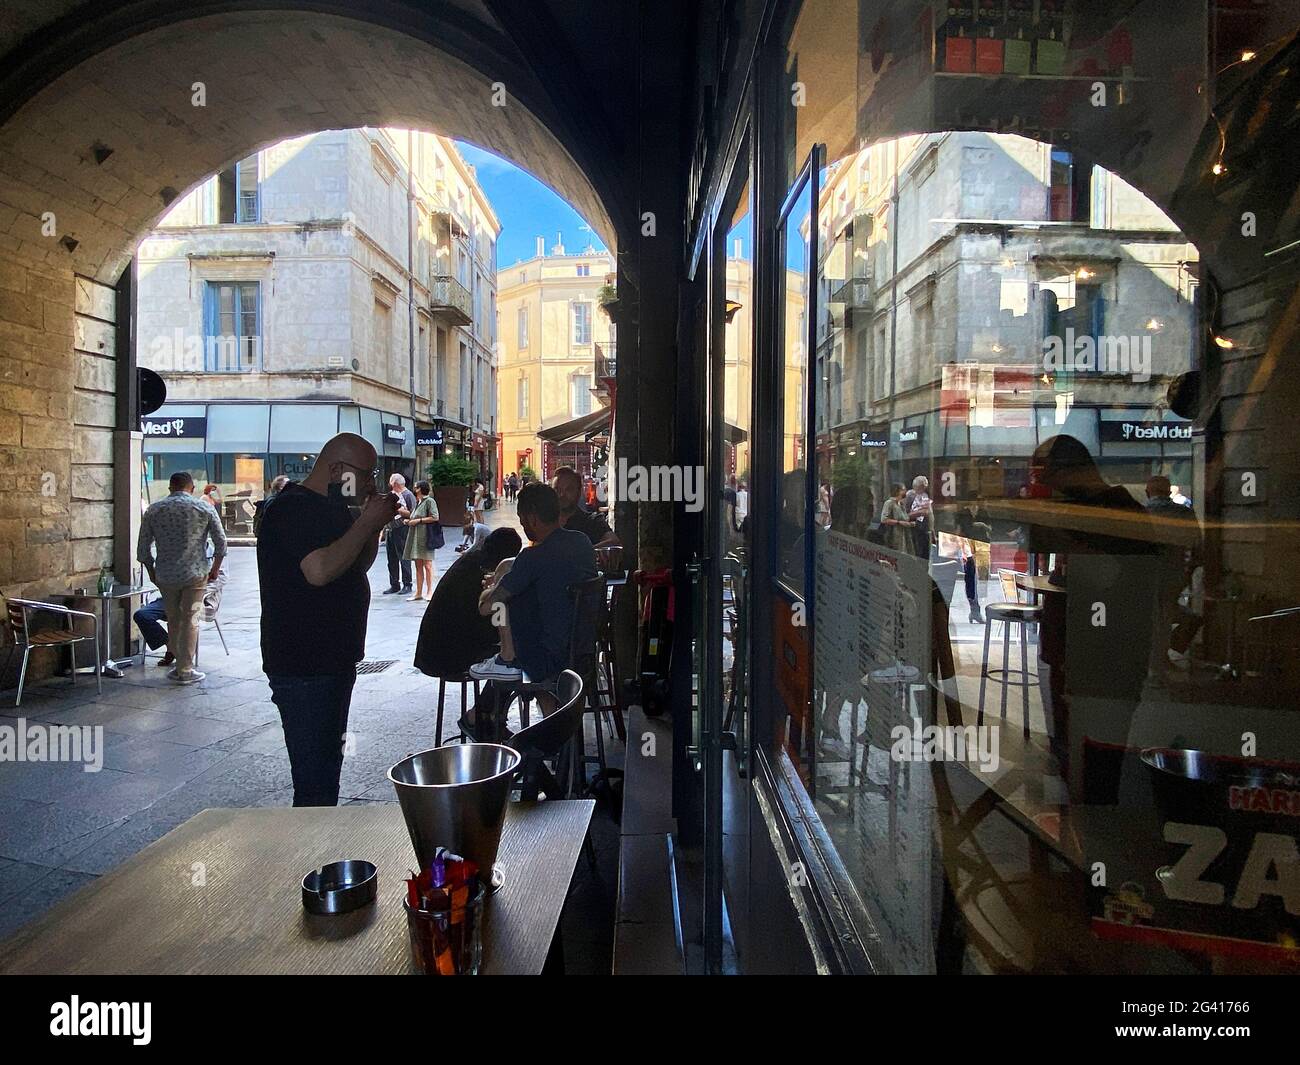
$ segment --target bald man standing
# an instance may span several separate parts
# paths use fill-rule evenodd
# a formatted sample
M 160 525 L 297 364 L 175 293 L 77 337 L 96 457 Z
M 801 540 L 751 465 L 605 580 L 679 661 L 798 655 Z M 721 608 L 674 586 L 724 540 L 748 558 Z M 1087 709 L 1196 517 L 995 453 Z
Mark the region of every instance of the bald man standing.
M 291 764 L 295 806 L 337 806 L 344 741 L 357 663 L 363 658 L 370 596 L 368 571 L 377 554 L 379 533 L 397 512 L 398 498 L 391 493 L 377 493 L 375 478 L 377 459 L 374 447 L 358 435 L 343 432 L 325 443 L 307 479 L 287 484 L 265 508 L 257 544 L 261 607 L 261 641 L 263 664 L 281 720 Z

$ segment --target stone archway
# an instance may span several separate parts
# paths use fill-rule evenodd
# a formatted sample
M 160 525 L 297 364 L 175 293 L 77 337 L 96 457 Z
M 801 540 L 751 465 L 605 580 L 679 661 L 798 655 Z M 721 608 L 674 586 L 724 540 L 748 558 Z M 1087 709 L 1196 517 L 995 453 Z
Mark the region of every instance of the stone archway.
M 522 166 L 568 200 L 613 249 L 618 243 L 625 190 L 609 179 L 610 166 L 581 167 L 597 157 L 601 141 L 537 117 L 556 108 L 516 54 L 492 58 L 490 43 L 469 62 L 429 42 L 430 18 L 419 36 L 377 23 L 312 11 L 235 11 L 190 18 L 185 10 L 96 51 L 7 110 L 0 132 L 0 589 L 9 594 L 40 595 L 90 580 L 103 562 L 124 572 L 132 557 L 128 488 L 114 472 L 135 468 L 123 390 L 135 374 L 118 355 L 126 325 L 113 288 L 140 239 L 178 196 L 241 156 L 285 138 L 323 129 L 392 126 L 430 130 L 477 144 Z

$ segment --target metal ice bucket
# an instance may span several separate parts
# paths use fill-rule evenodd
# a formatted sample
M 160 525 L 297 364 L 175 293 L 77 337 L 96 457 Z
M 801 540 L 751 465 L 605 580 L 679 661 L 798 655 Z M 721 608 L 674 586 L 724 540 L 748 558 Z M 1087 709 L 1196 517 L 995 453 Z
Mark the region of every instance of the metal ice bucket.
M 393 783 L 421 870 L 431 865 L 437 847 L 444 847 L 475 862 L 485 880 L 492 874 L 514 775 L 522 756 L 510 747 L 489 743 L 449 744 L 409 756 L 388 770 L 388 778 Z

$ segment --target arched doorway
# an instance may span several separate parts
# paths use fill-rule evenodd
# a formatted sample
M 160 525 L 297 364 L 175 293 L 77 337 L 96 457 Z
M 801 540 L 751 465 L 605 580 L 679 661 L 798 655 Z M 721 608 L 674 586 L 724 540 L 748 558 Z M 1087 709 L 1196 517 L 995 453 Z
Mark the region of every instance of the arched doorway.
M 573 204 L 614 251 L 625 232 L 630 192 L 617 155 L 623 142 L 593 109 L 576 109 L 572 73 L 548 79 L 534 49 L 552 46 L 561 59 L 566 28 L 537 12 L 504 28 L 495 18 L 445 12 L 440 16 L 359 5 L 351 18 L 292 5 L 287 10 L 221 11 L 160 5 L 156 11 L 82 13 L 48 25 L 14 23 L 28 34 L 12 42 L 26 70 L 5 82 L 0 130 L 0 203 L 4 203 L 4 319 L 15 341 L 5 353 L 7 441 L 33 470 L 31 485 L 12 490 L 34 500 L 2 584 L 10 591 L 40 594 L 83 581 L 105 564 L 127 573 L 133 552 L 128 481 L 114 471 L 139 468 L 128 316 L 129 293 L 118 283 L 140 237 L 186 192 L 260 148 L 312 131 L 377 126 L 432 130 L 482 146 L 523 166 Z

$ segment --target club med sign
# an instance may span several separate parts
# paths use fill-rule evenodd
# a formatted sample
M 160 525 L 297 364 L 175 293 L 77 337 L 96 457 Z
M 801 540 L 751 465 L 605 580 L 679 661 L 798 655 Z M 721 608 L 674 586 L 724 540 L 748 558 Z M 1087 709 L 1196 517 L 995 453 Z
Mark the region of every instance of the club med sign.
M 206 417 L 145 417 L 140 420 L 143 436 L 176 439 L 203 439 L 206 434 Z
M 1100 434 L 1102 442 L 1119 443 L 1186 443 L 1192 440 L 1192 424 L 1188 422 L 1144 422 L 1123 420 L 1121 421 L 1101 421 L 1100 426 Z

